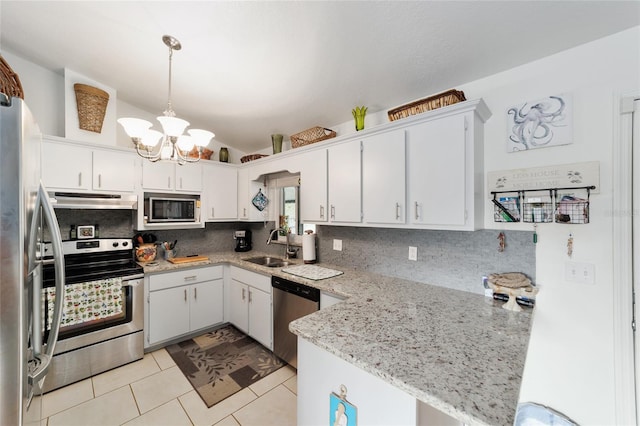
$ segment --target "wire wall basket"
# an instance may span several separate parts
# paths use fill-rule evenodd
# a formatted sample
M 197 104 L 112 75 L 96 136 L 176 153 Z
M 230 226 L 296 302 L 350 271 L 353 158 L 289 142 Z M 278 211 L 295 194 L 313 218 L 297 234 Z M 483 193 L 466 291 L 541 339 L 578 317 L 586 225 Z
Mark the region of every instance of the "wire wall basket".
M 529 190 L 502 192 L 492 192 L 494 208 L 494 222 L 556 223 L 571 224 L 589 224 L 590 192 L 595 186 L 576 188 L 557 188 L 541 190 Z M 525 193 L 548 191 L 549 196 L 525 198 Z M 574 192 L 586 190 L 586 198 L 575 197 Z M 572 193 L 558 195 L 558 191 L 568 191 Z

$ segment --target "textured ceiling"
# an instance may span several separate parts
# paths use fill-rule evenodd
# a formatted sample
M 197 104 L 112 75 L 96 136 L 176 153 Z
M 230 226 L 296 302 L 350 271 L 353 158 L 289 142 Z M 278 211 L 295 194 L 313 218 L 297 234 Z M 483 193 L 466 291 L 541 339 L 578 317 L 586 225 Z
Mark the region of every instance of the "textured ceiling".
M 368 105 L 371 112 L 384 110 L 575 46 L 640 24 L 640 1 L 423 1 L 293 2 L 143 1 L 123 2 L 101 1 L 1 1 L 0 6 L 0 46 L 57 73 L 67 67 L 117 90 L 118 98 L 148 111 L 162 113 L 167 103 L 168 48 L 161 41 L 162 34 L 177 36 L 184 48 L 173 55 L 173 105 L 179 117 L 216 133 L 216 140 L 247 153 L 270 146 L 270 133 L 292 134 L 316 125 L 327 126 L 348 121 L 355 105 Z

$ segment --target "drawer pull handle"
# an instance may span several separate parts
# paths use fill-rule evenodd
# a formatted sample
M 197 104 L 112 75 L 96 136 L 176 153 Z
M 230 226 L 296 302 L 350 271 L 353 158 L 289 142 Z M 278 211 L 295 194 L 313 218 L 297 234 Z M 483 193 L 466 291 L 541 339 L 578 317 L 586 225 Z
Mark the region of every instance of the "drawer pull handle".
M 194 288 L 194 299 L 198 300 L 197 299 L 197 288 Z
M 195 275 L 191 276 L 188 276 L 184 277 L 184 280 L 187 281 L 194 280 L 198 277 Z
M 187 299 L 187 291 L 188 290 L 184 289 L 184 300 L 186 303 Z

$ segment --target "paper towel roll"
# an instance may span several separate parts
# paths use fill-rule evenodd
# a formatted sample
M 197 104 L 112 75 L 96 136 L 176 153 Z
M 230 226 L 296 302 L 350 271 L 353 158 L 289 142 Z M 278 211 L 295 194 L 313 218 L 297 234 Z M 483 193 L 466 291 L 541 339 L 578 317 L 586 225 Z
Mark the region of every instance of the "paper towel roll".
M 303 260 L 305 264 L 310 264 L 316 262 L 316 246 L 315 242 L 316 234 L 313 233 L 309 234 L 302 234 L 302 242 Z

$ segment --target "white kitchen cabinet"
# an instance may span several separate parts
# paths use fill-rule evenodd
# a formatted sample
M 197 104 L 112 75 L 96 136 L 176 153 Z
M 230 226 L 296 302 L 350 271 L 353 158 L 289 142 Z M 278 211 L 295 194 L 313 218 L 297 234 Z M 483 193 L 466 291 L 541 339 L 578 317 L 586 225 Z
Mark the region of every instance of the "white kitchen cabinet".
M 223 322 L 224 291 L 223 274 L 223 265 L 209 267 L 182 269 L 175 271 L 150 275 L 147 279 L 147 304 L 145 330 L 145 347 L 155 345 Z
M 204 186 L 202 194 L 203 216 L 205 221 L 235 220 L 238 216 L 238 203 L 237 199 L 238 195 L 237 168 L 219 164 L 211 164 L 203 163 L 203 180 Z
M 92 189 L 92 150 L 81 146 L 64 144 L 54 142 L 50 142 L 45 140 L 42 145 L 41 161 L 42 181 L 46 187 L 52 189 L 56 188 L 74 190 L 87 191 Z
M 173 191 L 200 192 L 202 189 L 202 166 L 200 163 L 179 165 L 171 162 L 166 162 L 160 161 L 155 163 L 145 160 L 142 169 L 142 185 L 144 190 Z
M 272 298 L 270 277 L 259 274 L 236 267 L 231 265 L 230 271 L 231 275 L 229 308 L 230 312 L 229 318 L 231 323 L 269 349 L 273 350 Z
M 374 224 L 405 224 L 406 211 L 405 152 L 405 139 L 404 128 L 391 131 L 382 133 L 364 138 L 362 142 L 362 182 L 363 222 Z
M 93 189 L 100 190 L 122 192 L 131 192 L 135 190 L 136 174 L 136 163 L 137 155 L 132 153 L 126 153 L 111 151 L 107 151 L 93 150 Z
M 176 171 L 175 175 L 176 177 L 175 189 L 179 191 L 183 191 L 198 192 L 202 191 L 202 162 L 193 164 L 189 163 L 182 165 L 175 165 Z
M 62 140 L 56 140 L 50 136 L 43 138 L 41 158 L 41 169 L 43 182 L 47 188 L 55 190 L 59 189 L 69 191 L 94 191 L 131 192 L 135 190 L 136 176 L 136 154 L 132 152 L 97 148 Z
M 254 181 L 249 178 L 251 170 L 246 167 L 238 169 L 237 186 L 238 219 L 244 221 L 264 221 L 268 210 L 260 211 L 252 204 L 252 199 L 258 192 L 260 189 L 266 196 L 266 187 L 260 182 Z
M 301 173 L 300 180 L 300 213 L 302 221 L 311 223 L 324 222 L 328 221 L 328 216 L 327 199 L 328 195 L 327 172 L 327 149 L 321 149 L 301 154 L 296 159 L 300 166 Z
M 329 221 L 336 223 L 360 223 L 362 218 L 361 193 L 361 141 L 358 139 L 335 145 L 328 148 L 328 183 L 329 205 Z

